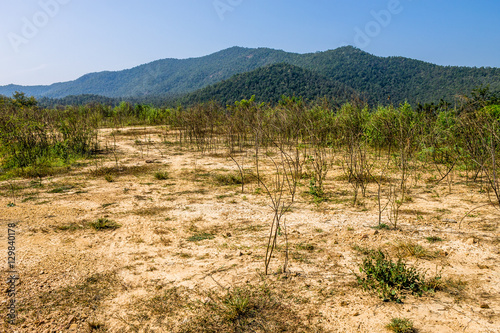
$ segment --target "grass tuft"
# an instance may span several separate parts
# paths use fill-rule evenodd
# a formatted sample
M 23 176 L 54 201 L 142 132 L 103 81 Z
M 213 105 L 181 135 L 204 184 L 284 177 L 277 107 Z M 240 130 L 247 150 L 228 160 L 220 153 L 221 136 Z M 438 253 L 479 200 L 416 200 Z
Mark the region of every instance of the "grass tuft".
M 112 230 L 117 229 L 121 227 L 121 225 L 117 223 L 106 218 L 100 218 L 95 221 L 89 223 L 90 227 L 98 231 L 103 230 L 111 229 Z
M 384 223 L 382 223 L 374 227 L 372 227 L 373 229 L 382 230 L 390 230 L 391 228 L 390 226 Z
M 191 242 L 196 242 L 208 239 L 212 239 L 216 237 L 214 235 L 210 233 L 203 232 L 201 233 L 197 233 L 189 237 L 187 240 Z
M 386 326 L 387 329 L 396 333 L 411 333 L 416 332 L 411 321 L 405 318 L 393 318 L 390 323 Z
M 169 173 L 165 171 L 158 171 L 154 173 L 154 177 L 158 180 L 165 180 L 169 179 Z
M 214 182 L 220 185 L 226 186 L 231 185 L 241 185 L 242 183 L 242 179 L 240 175 L 232 174 L 215 174 L 213 177 Z
M 313 251 L 315 250 L 315 246 L 313 244 L 305 243 L 300 243 L 297 245 L 297 249 L 300 250 Z
M 426 240 L 431 243 L 434 243 L 443 241 L 443 239 L 439 237 L 435 236 L 429 236 L 431 237 L 426 237 Z
M 399 241 L 395 247 L 400 255 L 406 257 L 414 257 L 420 259 L 432 259 L 438 257 L 440 253 L 431 251 L 418 244 L 411 242 L 407 242 Z
M 219 296 L 213 293 L 209 294 L 209 301 L 199 305 L 197 311 L 198 315 L 181 327 L 180 332 L 191 332 L 195 331 L 208 332 L 289 332 L 296 331 L 300 332 L 313 331 L 320 331 L 320 327 L 314 327 L 304 324 L 304 319 L 299 316 L 294 309 L 281 302 L 282 298 L 266 286 L 257 287 L 253 286 L 247 286 L 240 288 L 235 288 L 230 290 L 224 295 Z
M 50 193 L 64 193 L 68 192 L 75 187 L 71 185 L 62 185 L 64 186 L 60 186 L 49 191 L 47 192 Z

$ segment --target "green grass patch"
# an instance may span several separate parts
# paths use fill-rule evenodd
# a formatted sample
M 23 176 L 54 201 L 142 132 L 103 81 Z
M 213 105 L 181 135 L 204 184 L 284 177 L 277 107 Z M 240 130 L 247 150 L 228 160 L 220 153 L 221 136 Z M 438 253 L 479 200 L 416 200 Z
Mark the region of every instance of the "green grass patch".
M 373 229 L 380 230 L 390 230 L 391 228 L 390 226 L 384 223 L 381 223 L 376 226 L 372 227 Z
M 202 233 L 197 233 L 189 237 L 187 240 L 191 242 L 197 242 L 202 241 L 208 239 L 214 239 L 215 237 L 213 234 L 204 232 L 200 232 Z
M 64 193 L 68 192 L 75 187 L 71 185 L 62 185 L 64 186 L 60 186 L 48 191 L 47 193 Z
M 431 237 L 426 237 L 426 240 L 430 243 L 434 243 L 443 241 L 443 239 L 439 237 L 435 236 L 429 236 Z

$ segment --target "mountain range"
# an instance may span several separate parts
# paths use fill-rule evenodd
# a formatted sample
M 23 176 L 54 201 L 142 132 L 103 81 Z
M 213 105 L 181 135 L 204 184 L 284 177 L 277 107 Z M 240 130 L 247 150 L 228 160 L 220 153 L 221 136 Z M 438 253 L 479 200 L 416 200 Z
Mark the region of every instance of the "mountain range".
M 482 85 L 489 85 L 492 92 L 500 92 L 500 68 L 486 68 L 442 66 L 403 57 L 378 57 L 351 46 L 347 46 L 328 51 L 304 54 L 291 53 L 267 48 L 251 48 L 233 47 L 203 57 L 186 59 L 163 59 L 122 71 L 91 73 L 72 81 L 43 86 L 22 86 L 14 85 L 0 86 L 0 94 L 10 97 L 16 90 L 35 97 L 60 98 L 73 95 L 97 95 L 114 98 L 134 98 L 146 101 L 160 96 L 188 103 L 213 99 L 224 103 L 254 95 L 261 100 L 275 100 L 283 94 L 301 96 L 306 98 L 327 97 L 341 100 L 357 94 L 374 103 L 399 103 L 406 100 L 412 103 L 436 102 L 441 99 L 452 101 L 457 95 L 470 93 L 472 89 Z

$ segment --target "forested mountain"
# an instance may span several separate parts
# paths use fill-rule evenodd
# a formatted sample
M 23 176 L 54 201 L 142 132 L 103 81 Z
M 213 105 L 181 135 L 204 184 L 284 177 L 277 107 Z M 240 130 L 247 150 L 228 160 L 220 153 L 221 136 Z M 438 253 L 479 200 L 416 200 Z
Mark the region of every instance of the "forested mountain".
M 312 71 L 308 70 L 292 65 L 284 63 L 280 63 L 259 68 L 253 71 L 235 75 L 229 79 L 189 94 L 177 101 L 181 104 L 187 105 L 214 100 L 223 104 L 229 104 L 244 99 L 250 99 L 253 94 L 258 102 L 278 102 L 283 95 L 290 96 L 300 96 L 306 99 L 312 100 L 318 97 L 327 96 L 340 104 L 358 96 L 356 91 L 342 83 L 331 80 Z
M 83 94 L 81 95 L 71 95 L 58 99 L 43 97 L 38 100 L 38 105 L 45 107 L 52 108 L 56 106 L 77 105 L 85 105 L 95 103 L 108 105 L 115 106 L 120 103 L 121 99 L 102 96 L 98 95 L 88 94 Z
M 325 76 L 348 85 L 369 97 L 370 100 L 382 103 L 389 100 L 394 103 L 400 103 L 406 100 L 412 103 L 436 102 L 442 99 L 452 102 L 457 95 L 466 95 L 475 88 L 482 85 L 490 85 L 491 91 L 500 92 L 500 68 L 479 68 L 448 66 L 440 66 L 417 60 L 401 57 L 380 57 L 374 56 L 353 47 L 343 47 L 335 50 L 312 54 L 305 54 L 290 63 L 321 73 Z
M 94 73 L 85 75 L 74 81 L 59 83 L 48 86 L 18 86 L 12 85 L 0 87 L 0 94 L 9 96 L 17 90 L 36 97 L 62 98 L 71 95 L 89 94 L 123 98 L 128 97 L 142 98 L 169 99 L 177 95 L 189 93 L 230 78 L 234 75 L 252 71 L 272 64 L 285 63 L 297 66 L 316 73 L 319 77 L 344 84 L 366 96 L 368 100 L 377 103 L 397 103 L 407 100 L 413 103 L 419 102 L 423 103 L 437 101 L 441 99 L 452 101 L 457 94 L 466 94 L 479 85 L 490 85 L 492 91 L 500 91 L 500 68 L 445 67 L 403 57 L 377 57 L 350 46 L 324 52 L 298 54 L 265 48 L 252 49 L 248 48 L 234 47 L 203 57 L 180 60 L 176 59 L 168 59 L 160 60 L 123 71 Z M 208 92 L 198 92 L 198 97 Z M 294 83 L 298 86 L 306 86 L 302 83 Z M 224 96 L 223 101 L 233 96 Z
M 176 59 L 165 59 L 156 61 L 126 70 L 114 72 L 103 72 L 88 74 L 74 81 L 63 83 L 58 83 L 48 86 L 37 86 L 29 87 L 11 85 L 0 87 L 0 94 L 9 96 L 17 90 L 36 97 L 62 98 L 69 95 L 92 94 L 110 97 L 117 97 L 167 95 L 191 92 L 222 80 L 227 79 L 236 74 L 253 70 L 260 67 L 275 63 L 282 62 L 296 55 L 276 50 L 262 48 L 256 49 L 250 49 L 234 47 L 203 57 L 180 60 Z

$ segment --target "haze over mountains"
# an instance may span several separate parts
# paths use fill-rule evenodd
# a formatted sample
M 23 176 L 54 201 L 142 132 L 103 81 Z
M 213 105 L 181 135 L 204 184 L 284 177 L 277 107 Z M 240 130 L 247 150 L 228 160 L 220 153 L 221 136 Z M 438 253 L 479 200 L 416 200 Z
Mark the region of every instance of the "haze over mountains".
M 490 85 L 491 91 L 500 92 L 500 69 L 441 66 L 402 57 L 378 57 L 350 46 L 328 51 L 305 54 L 299 54 L 266 48 L 251 48 L 233 47 L 204 57 L 187 59 L 163 59 L 122 71 L 91 73 L 72 81 L 43 86 L 20 86 L 14 85 L 0 86 L 0 94 L 10 96 L 17 90 L 36 97 L 61 98 L 72 95 L 90 94 L 116 98 L 136 97 L 145 100 L 158 96 L 169 97 L 186 102 L 200 102 L 212 99 L 225 103 L 255 95 L 260 100 L 272 101 L 284 94 L 301 96 L 309 99 L 326 96 L 344 100 L 357 93 L 373 103 L 386 102 L 399 103 L 407 100 L 413 103 L 437 102 L 441 99 L 453 101 L 456 95 L 469 93 L 473 89 L 481 85 Z

